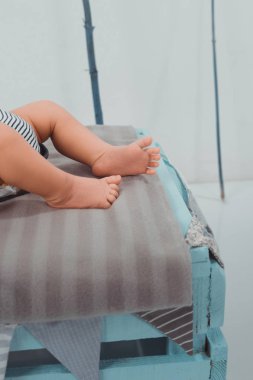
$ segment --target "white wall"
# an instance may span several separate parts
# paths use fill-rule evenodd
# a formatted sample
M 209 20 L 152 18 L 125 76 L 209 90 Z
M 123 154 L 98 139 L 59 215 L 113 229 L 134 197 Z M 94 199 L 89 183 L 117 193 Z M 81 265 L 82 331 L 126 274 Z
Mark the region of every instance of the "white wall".
M 94 37 L 104 120 L 105 124 L 128 125 L 147 129 L 162 145 L 171 160 L 189 182 L 218 180 L 215 129 L 214 96 L 211 45 L 210 0 L 90 0 L 95 28 Z M 38 99 L 52 99 L 66 108 L 85 124 L 94 124 L 94 119 L 83 22 L 82 0 L 5 0 L 0 2 L 0 39 L 1 47 L 0 70 L 0 107 L 10 109 Z M 221 116 L 221 135 L 225 180 L 236 179 L 252 179 L 253 152 L 251 148 L 253 133 L 253 108 L 251 104 L 253 81 L 251 70 L 253 58 L 252 27 L 251 19 L 253 4 L 248 0 L 224 0 L 217 3 L 217 39 Z

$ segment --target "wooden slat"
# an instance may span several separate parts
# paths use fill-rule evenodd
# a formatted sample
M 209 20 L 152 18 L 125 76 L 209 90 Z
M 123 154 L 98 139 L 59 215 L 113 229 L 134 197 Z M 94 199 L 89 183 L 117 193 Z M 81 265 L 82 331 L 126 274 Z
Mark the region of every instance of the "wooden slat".
M 225 339 L 220 329 L 218 328 L 210 328 L 207 333 L 207 350 L 208 354 L 214 362 L 223 360 L 227 360 L 227 344 Z
M 182 380 L 187 380 L 191 379 L 198 380 L 208 380 L 210 372 L 210 360 L 205 355 L 199 354 L 192 358 L 183 355 L 147 357 L 133 358 L 124 359 L 109 361 L 102 361 L 100 365 L 100 380 L 141 380 L 139 379 L 152 380 L 156 379 L 163 380 L 173 379 Z M 49 365 L 47 366 L 39 366 L 35 368 L 20 368 L 8 370 L 6 380 L 10 380 L 14 378 L 18 380 L 72 380 L 76 379 L 63 367 L 58 365 Z
M 194 324 L 193 328 L 195 334 L 201 334 L 206 333 L 208 326 L 208 311 L 210 300 L 210 266 L 209 253 L 207 247 L 203 247 L 199 248 L 193 249 L 191 251 L 194 257 L 193 276 L 193 292 L 194 314 Z
M 157 379 L 162 380 L 174 379 L 181 380 L 226 380 L 227 345 L 220 329 L 209 329 L 207 336 L 207 346 L 210 357 L 204 354 L 197 354 L 192 357 L 190 357 L 185 354 L 167 355 L 148 357 L 131 358 L 116 360 L 105 360 L 100 362 L 100 380 L 127 380 L 131 377 L 131 380 L 138 380 L 142 378 L 149 380 Z M 6 379 L 10 380 L 14 378 L 18 380 L 74 380 L 74 378 L 63 366 L 57 365 L 45 365 L 32 368 L 24 368 L 8 369 Z
M 210 380 L 224 380 L 226 379 L 227 365 L 227 361 L 223 360 L 224 361 L 213 362 L 211 365 L 211 375 Z
M 211 262 L 211 278 L 210 301 L 210 327 L 220 327 L 223 325 L 224 321 L 225 296 L 225 278 L 224 271 L 217 262 L 212 259 Z
M 44 365 L 31 368 L 22 368 L 8 369 L 6 375 L 5 380 L 62 380 L 77 380 L 66 368 L 61 365 Z
M 136 358 L 123 360 L 116 363 L 114 362 L 105 362 L 101 363 L 101 375 L 100 380 L 141 380 L 139 379 L 152 380 L 156 379 L 163 380 L 173 379 L 180 380 L 187 380 L 191 379 L 198 380 L 208 380 L 210 372 L 210 362 L 206 356 L 199 354 L 194 360 L 190 360 L 184 356 L 177 355 L 171 356 L 163 356 L 152 358 Z
M 207 352 L 209 355 L 211 360 L 211 364 L 210 379 L 213 380 L 226 380 L 227 362 L 227 352 L 228 350 L 226 341 L 220 329 L 218 328 L 209 328 L 207 335 Z

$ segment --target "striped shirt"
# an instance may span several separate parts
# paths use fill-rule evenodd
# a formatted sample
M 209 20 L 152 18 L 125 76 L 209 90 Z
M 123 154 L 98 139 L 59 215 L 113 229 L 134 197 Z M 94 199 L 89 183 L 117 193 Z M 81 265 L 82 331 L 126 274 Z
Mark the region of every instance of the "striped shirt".
M 40 153 L 40 146 L 33 128 L 28 122 L 21 118 L 17 115 L 8 111 L 2 110 L 4 109 L 0 109 L 0 122 L 1 122 L 9 126 L 18 132 L 36 151 Z

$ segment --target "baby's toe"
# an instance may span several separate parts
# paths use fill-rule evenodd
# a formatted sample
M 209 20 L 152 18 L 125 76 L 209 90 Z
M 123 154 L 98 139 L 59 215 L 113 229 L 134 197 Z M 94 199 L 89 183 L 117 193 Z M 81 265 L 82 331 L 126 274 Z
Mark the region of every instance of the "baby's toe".
M 120 187 L 118 185 L 114 184 L 109 184 L 110 189 L 116 191 L 118 194 L 120 190 Z
M 113 185 L 111 184 L 115 184 L 117 186 L 121 181 L 121 176 L 119 175 L 113 175 L 115 176 L 106 177 L 104 178 L 108 184 Z
M 114 194 L 110 193 L 107 195 L 107 200 L 111 203 L 109 204 L 113 204 L 116 200 L 117 198 Z
M 156 171 L 153 169 L 147 168 L 145 172 L 146 174 L 150 174 L 151 175 L 156 174 Z
M 159 162 L 152 162 L 152 161 L 148 163 L 148 167 L 158 167 L 159 166 Z
M 149 158 L 151 159 L 149 160 L 158 161 L 159 161 L 161 157 L 160 154 L 150 154 Z
M 119 192 L 115 190 L 111 189 L 110 191 L 110 195 L 111 194 L 116 198 L 118 198 L 119 194 Z
M 108 199 L 104 204 L 103 208 L 106 209 L 110 208 L 112 205 L 112 204 Z
M 160 148 L 158 147 L 153 147 L 149 148 L 145 149 L 145 150 L 149 155 L 152 154 L 160 154 Z
M 142 138 L 136 141 L 137 145 L 141 148 L 142 148 L 142 149 L 147 147 L 152 144 L 152 137 L 148 136 L 143 138 Z

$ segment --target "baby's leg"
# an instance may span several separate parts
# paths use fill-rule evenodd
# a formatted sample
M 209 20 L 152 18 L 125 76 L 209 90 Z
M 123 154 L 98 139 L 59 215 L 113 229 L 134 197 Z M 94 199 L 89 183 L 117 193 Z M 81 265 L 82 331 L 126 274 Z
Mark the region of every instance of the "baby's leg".
M 29 122 L 33 127 L 40 143 L 44 142 L 50 137 L 58 151 L 68 157 L 81 162 L 90 165 L 99 157 L 109 145 L 92 133 L 68 112 L 62 107 L 51 101 L 45 100 L 37 101 L 12 110 L 11 111 Z
M 114 175 L 118 174 L 123 175 L 132 175 L 144 173 L 149 174 L 155 174 L 155 169 L 159 164 L 160 157 L 159 152 L 159 148 L 149 148 L 153 140 L 149 137 L 143 138 L 127 146 L 116 147 L 106 143 L 91 132 L 67 111 L 62 107 L 53 102 L 44 100 L 29 104 L 18 109 L 11 111 L 17 113 L 23 118 L 27 117 L 36 129 L 40 142 L 44 141 L 50 136 L 57 150 L 66 156 L 91 166 L 94 174 L 98 176 Z
M 49 206 L 60 208 L 109 208 L 118 196 L 119 190 L 120 176 L 116 176 L 100 179 L 93 179 L 74 176 L 59 169 L 53 166 L 50 162 L 46 160 L 29 145 L 20 134 L 4 124 L 0 122 L 0 178 L 6 183 L 39 195 L 43 197 Z

